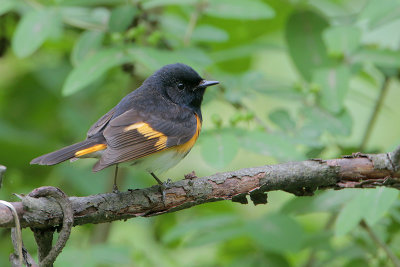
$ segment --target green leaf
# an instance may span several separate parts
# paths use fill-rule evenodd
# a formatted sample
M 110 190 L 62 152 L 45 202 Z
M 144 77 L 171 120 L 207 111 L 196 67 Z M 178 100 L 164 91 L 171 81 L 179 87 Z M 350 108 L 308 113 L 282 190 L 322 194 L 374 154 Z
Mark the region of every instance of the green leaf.
M 371 262 L 366 259 L 362 258 L 357 258 L 355 259 L 349 259 L 349 261 L 342 267 L 362 267 L 369 266 Z
M 148 9 L 165 6 L 172 5 L 193 5 L 199 2 L 199 0 L 149 0 L 144 2 L 143 1 L 142 7 L 143 5 L 143 9 Z
M 270 120 L 280 127 L 282 130 L 289 131 L 293 130 L 295 128 L 296 124 L 292 119 L 289 114 L 287 110 L 279 109 L 277 110 L 275 110 L 268 115 Z
M 67 266 L 71 266 L 71 263 L 74 263 L 74 266 L 78 266 L 92 267 L 104 265 L 107 266 L 132 266 L 132 261 L 129 255 L 129 248 L 123 245 L 107 244 L 98 244 L 91 246 L 83 248 L 84 247 L 71 247 L 67 249 L 63 250 L 63 255 L 57 259 L 57 265 L 62 267 Z M 79 263 L 77 263 L 76 259 L 79 259 Z
M 129 62 L 132 58 L 127 57 L 125 53 L 120 49 L 116 48 L 107 48 L 99 51 L 90 57 L 85 60 L 75 68 L 73 70 L 68 76 L 65 83 L 62 91 L 63 95 L 70 95 L 82 89 L 100 77 L 108 70 L 113 67 L 117 66 L 121 64 Z
M 16 2 L 13 0 L 0 0 L 0 16 L 10 11 L 16 6 Z
M 205 229 L 209 230 L 211 229 L 215 230 L 224 226 L 232 224 L 232 222 L 235 222 L 239 219 L 235 215 L 227 214 L 217 215 L 213 216 L 198 218 L 196 220 L 186 221 L 185 223 L 181 223 L 177 224 L 166 233 L 162 238 L 163 242 L 168 243 L 179 239 L 194 233 L 201 231 Z
M 338 235 L 343 235 L 349 232 L 356 227 L 359 222 L 363 219 L 371 226 L 377 223 L 394 204 L 399 194 L 397 190 L 390 188 L 385 188 L 381 187 L 374 189 L 368 189 L 358 192 L 353 190 L 355 194 L 353 199 L 348 202 L 340 212 L 335 225 L 335 233 Z
M 364 190 L 364 202 L 367 203 L 368 208 L 363 211 L 363 217 L 369 225 L 373 226 L 374 224 L 378 222 L 393 205 L 397 199 L 399 194 L 398 190 L 391 188 L 378 187 L 380 188 Z
M 109 30 L 112 32 L 122 32 L 126 30 L 132 22 L 134 17 L 139 13 L 138 9 L 134 6 L 130 5 L 125 5 L 123 6 L 119 6 L 113 9 L 110 16 L 109 25 Z
M 206 132 L 206 134 L 203 134 L 201 140 L 201 152 L 204 160 L 211 166 L 217 169 L 222 169 L 232 161 L 235 157 L 238 151 L 239 147 L 239 143 L 237 139 L 233 134 L 228 131 L 222 131 L 218 132 Z
M 292 14 L 289 18 L 286 27 L 286 39 L 290 55 L 299 73 L 308 81 L 310 81 L 312 77 L 312 73 L 316 70 L 323 67 L 328 67 L 333 64 L 330 58 L 328 57 L 325 45 L 322 39 L 322 33 L 328 26 L 326 19 L 311 11 L 300 11 Z
M 323 38 L 328 49 L 329 54 L 336 55 L 348 55 L 354 51 L 359 47 L 361 39 L 361 31 L 358 27 L 349 25 L 344 25 L 342 26 L 334 26 L 326 29 L 323 33 Z
M 91 6 L 91 5 L 95 6 L 104 5 L 109 5 L 124 4 L 128 1 L 126 0 L 56 0 L 57 4 L 65 6 Z
M 76 42 L 73 48 L 71 55 L 71 61 L 74 66 L 78 65 L 86 59 L 93 55 L 100 49 L 105 35 L 104 32 L 98 31 L 86 31 L 81 34 L 79 38 Z
M 362 63 L 364 64 L 369 62 L 375 64 L 375 65 L 380 67 L 395 68 L 399 68 L 400 66 L 400 51 L 385 50 L 369 49 L 365 49 L 358 51 L 352 58 L 354 63 Z
M 83 29 L 94 30 L 106 30 L 108 26 L 109 16 L 110 18 L 110 12 L 108 9 L 100 7 L 98 8 L 73 7 L 63 7 L 61 10 L 63 18 L 63 21 L 69 24 Z
M 351 189 L 347 190 L 334 191 L 332 190 L 321 192 L 314 196 L 305 198 L 293 198 L 285 203 L 285 204 L 281 210 L 282 212 L 296 215 L 300 215 L 309 213 L 322 212 L 337 212 L 341 209 L 342 205 L 346 203 L 351 200 L 354 196 L 354 191 L 358 192 L 358 189 Z
M 265 250 L 279 252 L 295 252 L 301 249 L 304 239 L 304 232 L 299 223 L 287 215 L 281 214 L 272 214 L 257 220 L 248 222 L 246 226 L 249 236 Z
M 382 26 L 391 22 L 398 19 L 400 14 L 400 2 L 396 0 L 387 0 L 383 1 L 379 0 L 372 0 L 368 1 L 359 16 L 359 20 L 365 20 L 369 21 L 369 26 L 372 28 L 376 28 Z
M 195 69 L 202 69 L 211 64 L 212 61 L 209 58 L 202 50 L 195 48 L 183 48 L 175 51 L 165 50 L 156 49 L 148 47 L 135 47 L 127 49 L 130 56 L 148 68 L 149 70 L 154 71 L 158 69 L 167 64 L 181 62 L 191 66 Z
M 352 119 L 350 115 L 346 110 L 342 110 L 341 113 L 334 116 L 331 114 L 323 110 L 317 108 L 306 107 L 301 110 L 302 115 L 306 119 L 305 124 L 303 128 L 307 131 L 313 130 L 315 133 L 320 134 L 327 131 L 335 135 L 342 135 L 346 136 L 351 133 L 352 125 Z
M 245 19 L 249 20 L 266 19 L 272 18 L 275 16 L 275 12 L 269 5 L 264 2 L 257 0 L 246 1 L 238 0 L 214 0 L 209 2 L 209 4 L 204 11 L 207 15 L 219 18 L 230 19 Z
M 236 225 L 232 226 L 228 225 L 228 226 L 224 225 L 226 226 L 220 227 L 217 229 L 209 229 L 206 232 L 202 233 L 191 240 L 188 244 L 189 247 L 203 246 L 215 243 L 219 243 L 223 242 L 224 243 L 229 240 L 231 240 L 240 236 L 244 234 L 243 227 L 237 226 Z
M 313 77 L 313 82 L 321 86 L 322 87 L 319 96 L 319 104 L 324 108 L 330 112 L 335 114 L 340 112 L 343 108 L 344 101 L 348 90 L 350 78 L 350 71 L 348 67 L 344 66 L 339 66 L 339 67 L 327 69 L 320 69 L 315 71 Z
M 264 132 L 260 131 L 254 131 L 242 133 L 241 138 L 242 147 L 248 150 L 264 155 L 271 156 L 281 161 L 300 160 L 304 159 L 304 156 L 298 152 L 292 144 L 282 135 L 278 135 L 268 134 Z
M 191 38 L 195 41 L 210 42 L 223 42 L 227 41 L 229 37 L 226 31 L 223 30 L 219 28 L 209 25 L 202 25 L 200 26 L 199 26 L 195 29 Z
M 265 50 L 265 49 L 269 48 L 273 49 L 278 48 L 274 45 L 265 41 L 261 40 L 256 41 L 237 46 L 226 48 L 228 49 L 218 50 L 210 54 L 214 61 L 215 62 L 222 62 L 231 60 L 247 58 L 253 56 L 256 52 Z
M 335 223 L 335 234 L 339 236 L 341 235 L 345 235 L 356 227 L 363 217 L 363 213 L 366 211 L 363 209 L 364 205 L 363 201 L 364 197 L 362 191 L 357 191 L 353 190 L 354 194 L 354 198 L 348 202 L 340 212 Z
M 23 16 L 22 20 L 20 21 L 14 34 L 12 40 L 12 48 L 15 53 L 18 57 L 26 57 L 30 55 L 36 51 L 54 31 L 54 27 L 59 26 L 57 14 L 54 10 L 48 9 L 42 9 L 40 10 L 33 10 Z

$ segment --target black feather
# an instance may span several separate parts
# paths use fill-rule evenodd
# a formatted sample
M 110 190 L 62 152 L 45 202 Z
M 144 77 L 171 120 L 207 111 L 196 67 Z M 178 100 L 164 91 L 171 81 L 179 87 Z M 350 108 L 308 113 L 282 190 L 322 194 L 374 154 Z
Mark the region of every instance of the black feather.
M 48 165 L 54 165 L 70 159 L 74 158 L 76 152 L 83 149 L 88 148 L 94 145 L 104 143 L 104 138 L 91 138 L 84 141 L 65 147 L 61 149 L 41 156 L 34 159 L 29 163 L 31 164 Z

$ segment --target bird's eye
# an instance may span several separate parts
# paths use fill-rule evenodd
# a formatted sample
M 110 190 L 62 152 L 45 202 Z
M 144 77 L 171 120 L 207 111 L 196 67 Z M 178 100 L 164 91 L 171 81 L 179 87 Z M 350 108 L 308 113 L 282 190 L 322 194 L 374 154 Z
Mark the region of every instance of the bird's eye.
M 184 84 L 182 83 L 178 83 L 177 87 L 179 88 L 177 89 L 183 90 L 184 88 Z

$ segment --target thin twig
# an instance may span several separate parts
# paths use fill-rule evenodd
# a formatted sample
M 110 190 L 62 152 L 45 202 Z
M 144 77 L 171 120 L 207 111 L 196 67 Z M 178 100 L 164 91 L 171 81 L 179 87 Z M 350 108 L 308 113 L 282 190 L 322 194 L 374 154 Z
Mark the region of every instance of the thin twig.
M 385 77 L 378 97 L 375 104 L 373 112 L 368 122 L 367 127 L 361 142 L 360 147 L 360 151 L 364 151 L 366 146 L 368 143 L 373 130 L 380 110 L 384 101 L 386 95 L 389 87 L 389 81 L 390 81 L 389 77 L 385 75 Z
M 57 188 L 49 186 L 44 186 L 46 187 L 41 187 L 32 191 L 28 196 L 36 198 L 43 197 L 53 197 L 58 203 L 63 213 L 63 219 L 62 228 L 59 235 L 58 239 L 55 245 L 51 249 L 45 257 L 45 258 L 40 260 L 40 266 L 52 266 L 52 265 L 57 257 L 61 252 L 69 238 L 73 224 L 74 217 L 71 203 L 68 197 L 64 192 Z M 46 237 L 46 243 L 42 242 L 42 244 L 48 246 L 50 242 L 51 247 L 51 240 L 47 234 Z M 41 251 L 48 250 L 48 248 L 45 248 Z M 35 236 L 36 239 L 36 233 Z
M 191 13 L 190 19 L 185 33 L 183 42 L 184 46 L 188 46 L 190 43 L 191 38 L 197 23 L 200 15 L 202 11 L 202 3 L 198 3 L 196 6 L 195 10 Z
M 362 228 L 366 230 L 366 231 L 372 240 L 380 247 L 384 250 L 388 257 L 392 262 L 395 267 L 400 267 L 400 261 L 397 257 L 385 243 L 379 239 L 379 238 L 374 232 L 368 224 L 363 220 L 359 223 Z
M 0 200 L 0 204 L 2 204 L 6 206 L 11 210 L 14 220 L 15 226 L 12 230 L 11 234 L 14 247 L 14 249 L 17 253 L 18 257 L 18 261 L 21 267 L 23 263 L 22 244 L 22 236 L 20 223 L 19 219 L 18 214 L 14 206 L 10 203 L 6 201 Z
M 7 168 L 5 166 L 1 165 L 0 166 L 0 190 L 2 186 L 2 182 L 4 174 Z

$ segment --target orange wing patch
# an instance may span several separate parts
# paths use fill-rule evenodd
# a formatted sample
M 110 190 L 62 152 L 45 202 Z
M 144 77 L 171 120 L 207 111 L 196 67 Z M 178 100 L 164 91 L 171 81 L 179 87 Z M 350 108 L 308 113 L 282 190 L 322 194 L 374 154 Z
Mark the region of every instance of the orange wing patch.
M 177 151 L 180 153 L 186 153 L 193 147 L 199 136 L 201 128 L 201 122 L 198 116 L 195 114 L 197 122 L 196 131 L 192 138 L 190 140 L 183 144 L 176 147 Z
M 136 130 L 141 134 L 148 139 L 151 139 L 158 138 L 158 140 L 155 145 L 156 149 L 159 150 L 166 148 L 167 140 L 167 136 L 166 136 L 162 133 L 155 130 L 148 124 L 143 122 L 139 122 L 128 126 L 124 128 L 124 132 L 126 132 L 132 130 Z
M 74 155 L 76 156 L 74 157 L 80 157 L 84 155 L 85 155 L 98 151 L 102 150 L 108 147 L 107 146 L 106 144 L 98 144 L 91 147 L 77 151 Z

